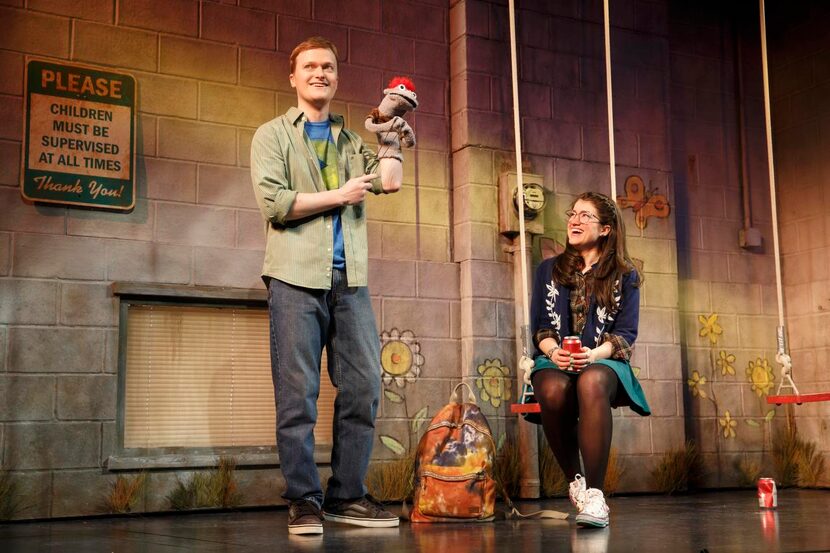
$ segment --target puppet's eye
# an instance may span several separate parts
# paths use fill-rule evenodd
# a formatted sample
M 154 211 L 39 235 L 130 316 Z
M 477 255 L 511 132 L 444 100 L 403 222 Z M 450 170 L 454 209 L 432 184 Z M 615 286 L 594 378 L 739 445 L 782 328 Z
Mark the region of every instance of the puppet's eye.
M 398 87 L 400 90 L 406 90 L 406 89 L 405 85 L 402 84 L 398 85 Z

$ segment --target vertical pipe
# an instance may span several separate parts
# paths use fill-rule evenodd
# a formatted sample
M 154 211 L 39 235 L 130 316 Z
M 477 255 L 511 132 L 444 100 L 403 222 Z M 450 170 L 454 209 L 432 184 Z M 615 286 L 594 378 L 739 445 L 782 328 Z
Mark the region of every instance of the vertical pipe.
M 744 232 L 752 227 L 751 194 L 750 194 L 746 147 L 746 131 L 744 109 L 744 91 L 742 71 L 742 49 L 740 41 L 740 35 L 737 30 L 737 22 L 733 22 L 733 39 L 735 42 L 737 98 L 736 99 L 738 115 L 740 170 L 741 189 L 743 212 L 743 226 Z

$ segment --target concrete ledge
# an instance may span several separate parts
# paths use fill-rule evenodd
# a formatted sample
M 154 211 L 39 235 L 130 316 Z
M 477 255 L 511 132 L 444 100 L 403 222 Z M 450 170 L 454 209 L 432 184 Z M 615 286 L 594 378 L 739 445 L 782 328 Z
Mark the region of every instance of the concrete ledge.
M 127 453 L 112 455 L 105 461 L 105 466 L 108 471 L 124 471 L 166 469 L 185 469 L 208 468 L 216 467 L 220 457 L 231 457 L 236 461 L 237 467 L 255 467 L 260 468 L 280 466 L 279 454 L 275 451 L 255 452 L 236 452 L 229 450 L 210 453 L 194 452 L 187 452 L 171 454 L 143 455 L 131 455 Z M 314 455 L 314 461 L 319 466 L 329 465 L 331 457 L 331 446 L 317 446 Z
M 267 301 L 267 291 L 263 289 L 254 289 L 185 285 L 145 283 L 120 281 L 111 283 L 111 291 L 113 295 L 125 298 L 158 299 L 164 298 L 188 301 L 211 302 L 217 302 L 226 303 L 230 301 L 241 302 L 264 306 Z

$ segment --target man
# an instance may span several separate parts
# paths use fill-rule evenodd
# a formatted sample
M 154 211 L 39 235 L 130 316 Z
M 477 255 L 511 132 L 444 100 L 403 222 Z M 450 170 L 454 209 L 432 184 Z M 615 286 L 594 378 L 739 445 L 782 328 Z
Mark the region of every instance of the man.
M 323 519 L 368 527 L 396 527 L 400 520 L 365 492 L 364 482 L 373 443 L 375 417 L 380 395 L 379 341 L 367 286 L 368 258 L 364 199 L 367 193 L 394 193 L 401 187 L 401 162 L 393 157 L 379 160 L 355 133 L 343 128 L 343 117 L 328 112 L 338 84 L 337 48 L 323 37 L 311 37 L 297 46 L 290 56 L 290 82 L 297 94 L 297 106 L 259 128 L 253 139 L 251 157 L 253 187 L 266 224 L 266 245 L 263 278 L 268 288 L 272 372 L 277 410 L 277 444 L 286 487 L 283 497 L 289 501 L 289 534 L 321 534 Z M 327 347 L 329 376 L 338 390 L 335 404 L 331 474 L 324 497 L 314 458 L 314 426 L 316 422 L 322 348 Z M 376 173 L 388 175 L 383 183 Z

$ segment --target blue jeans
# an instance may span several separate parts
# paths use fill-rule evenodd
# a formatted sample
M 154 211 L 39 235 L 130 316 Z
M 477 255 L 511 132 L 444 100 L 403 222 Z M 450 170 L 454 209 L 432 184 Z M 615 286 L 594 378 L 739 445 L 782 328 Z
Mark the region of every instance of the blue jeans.
M 332 290 L 317 290 L 290 285 L 273 278 L 268 281 L 271 360 L 277 415 L 277 445 L 286 488 L 283 498 L 287 500 L 309 499 L 321 506 L 323 494 L 317 467 L 314 460 L 314 427 L 316 423 L 322 349 L 327 346 L 329 376 L 337 391 L 334 413 L 331 461 L 332 476 L 327 483 L 326 500 L 351 499 L 365 496 L 364 482 L 373 445 L 375 421 L 380 392 L 380 348 L 371 301 L 366 287 L 348 287 L 345 271 L 332 269 Z

